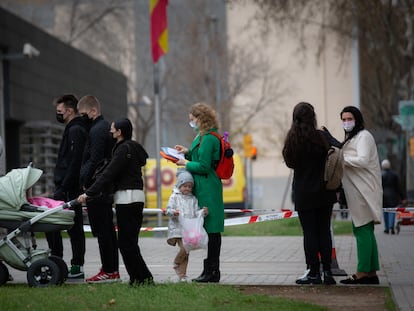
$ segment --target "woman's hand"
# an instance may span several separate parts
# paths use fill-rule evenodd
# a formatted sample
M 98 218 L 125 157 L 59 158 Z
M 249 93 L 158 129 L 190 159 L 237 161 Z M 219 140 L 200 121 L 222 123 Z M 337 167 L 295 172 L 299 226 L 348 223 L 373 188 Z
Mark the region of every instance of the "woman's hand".
M 175 149 L 180 153 L 184 154 L 185 156 L 188 152 L 188 148 L 183 147 L 185 146 L 179 145 L 175 145 L 174 148 Z
M 79 196 L 77 200 L 79 203 L 86 203 L 86 201 L 88 197 L 86 194 L 87 193 L 84 193 L 80 195 Z
M 186 166 L 186 165 L 189 161 L 185 159 L 179 159 L 176 163 L 176 165 L 181 166 Z

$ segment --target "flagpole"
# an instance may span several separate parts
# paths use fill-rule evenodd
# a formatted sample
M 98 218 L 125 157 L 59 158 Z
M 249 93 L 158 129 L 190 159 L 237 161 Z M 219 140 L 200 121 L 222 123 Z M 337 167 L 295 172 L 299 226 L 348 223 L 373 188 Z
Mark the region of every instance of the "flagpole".
M 159 71 L 158 62 L 154 64 L 154 98 L 155 120 L 156 144 L 156 178 L 157 200 L 157 208 L 160 209 L 162 208 L 162 202 L 161 181 L 161 167 L 159 150 L 161 149 L 160 142 L 160 121 L 159 88 L 160 90 L 159 83 Z M 162 217 L 161 213 L 158 213 L 158 226 L 162 226 Z

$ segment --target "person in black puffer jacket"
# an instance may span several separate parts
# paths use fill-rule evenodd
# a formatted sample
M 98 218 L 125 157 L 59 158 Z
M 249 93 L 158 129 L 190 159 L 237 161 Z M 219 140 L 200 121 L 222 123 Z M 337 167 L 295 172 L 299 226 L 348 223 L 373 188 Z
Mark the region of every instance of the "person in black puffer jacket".
M 102 266 L 97 274 L 86 279 L 86 282 L 93 283 L 104 283 L 120 281 L 119 268 L 119 264 L 118 243 L 113 218 L 113 210 L 112 208 L 113 200 L 110 188 L 106 188 L 101 195 L 87 202 L 88 217 L 92 232 L 97 239 Z M 96 178 L 97 172 L 102 171 L 103 167 L 110 161 L 112 149 L 114 145 L 114 140 L 110 133 L 110 124 L 101 114 L 101 106 L 99 101 L 95 96 L 87 95 L 80 99 L 78 105 L 79 113 L 89 120 L 91 126 L 83 157 L 80 175 L 80 181 L 83 191 L 92 185 Z
M 53 196 L 54 200 L 61 200 L 66 202 L 75 199 L 81 192 L 79 181 L 79 177 L 82 155 L 86 140 L 88 131 L 88 125 L 78 114 L 77 106 L 78 100 L 73 94 L 67 94 L 55 99 L 54 104 L 56 108 L 56 118 L 58 122 L 66 124 L 60 145 L 54 172 L 54 176 L 55 190 Z M 71 264 L 81 267 L 84 263 L 85 245 L 85 238 L 83 228 L 83 224 L 82 209 L 80 205 L 74 208 L 75 214 L 73 227 L 68 232 L 70 239 L 72 250 L 72 255 Z M 61 232 L 47 232 L 46 235 L 51 254 L 63 258 L 63 246 Z M 79 276 L 83 276 L 81 272 Z
M 116 139 L 116 144 L 112 153 L 112 159 L 93 184 L 83 194 L 79 196 L 78 201 L 84 203 L 87 199 L 99 196 L 108 184 L 111 183 L 114 189 L 114 201 L 116 205 L 116 213 L 118 228 L 118 238 L 119 248 L 127 271 L 130 277 L 130 285 L 136 285 L 153 284 L 153 277 L 146 264 L 141 254 L 138 244 L 138 239 L 143 217 L 143 211 L 145 199 L 145 195 L 143 191 L 143 186 L 142 167 L 145 166 L 148 155 L 146 151 L 140 144 L 135 141 L 131 140 L 132 134 L 132 125 L 129 119 L 124 118 L 113 122 L 111 126 L 112 137 Z
M 394 208 L 401 204 L 405 204 L 406 202 L 405 195 L 401 186 L 398 175 L 393 171 L 391 169 L 391 165 L 388 159 L 386 159 L 381 162 L 382 174 L 383 200 L 383 208 Z M 384 211 L 384 233 L 389 234 L 387 233 L 395 234 L 394 226 L 395 220 L 395 212 L 390 212 Z

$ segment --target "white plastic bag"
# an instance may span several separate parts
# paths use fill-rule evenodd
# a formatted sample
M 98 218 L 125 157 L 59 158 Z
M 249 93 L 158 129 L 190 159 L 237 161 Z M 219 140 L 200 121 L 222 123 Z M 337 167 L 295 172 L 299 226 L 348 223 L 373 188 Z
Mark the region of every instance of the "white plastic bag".
M 208 242 L 208 236 L 203 226 L 204 220 L 203 213 L 199 212 L 197 217 L 193 218 L 184 218 L 180 213 L 179 217 L 179 221 L 182 227 L 182 231 L 183 235 L 182 239 L 184 248 L 189 252 L 191 250 L 202 249 L 200 248 L 206 249 Z

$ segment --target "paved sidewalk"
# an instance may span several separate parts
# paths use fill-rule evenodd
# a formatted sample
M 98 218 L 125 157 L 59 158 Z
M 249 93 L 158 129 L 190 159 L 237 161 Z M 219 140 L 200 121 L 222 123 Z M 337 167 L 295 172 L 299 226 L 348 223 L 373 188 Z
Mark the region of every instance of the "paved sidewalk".
M 296 278 L 302 274 L 305 268 L 302 241 L 302 237 L 223 237 L 221 261 L 221 284 L 254 285 L 294 285 Z M 379 274 L 381 285 L 386 286 L 391 285 L 394 296 L 400 310 L 407 311 L 414 309 L 414 226 L 401 227 L 400 235 L 387 235 L 382 232 L 382 226 L 378 225 L 376 231 L 382 268 Z M 178 248 L 168 246 L 164 237 L 158 238 L 140 238 L 140 245 L 143 256 L 154 276 L 156 282 L 176 282 L 176 277 L 171 264 Z M 339 267 L 349 274 L 355 273 L 356 263 L 356 250 L 355 239 L 351 236 L 339 236 L 334 238 Z M 101 268 L 96 239 L 90 238 L 87 242 L 87 247 L 85 271 L 87 277 L 94 275 Z M 205 250 L 191 251 L 188 272 L 189 279 L 198 276 L 202 269 L 202 260 L 205 256 Z M 18 271 L 8 267 L 14 279 L 13 283 L 26 283 L 26 272 Z M 121 259 L 120 271 L 121 278 L 127 282 L 129 278 Z M 69 240 L 65 238 L 64 243 L 66 261 L 70 258 L 70 251 Z M 47 242 L 43 239 L 38 239 L 39 248 L 45 248 Z M 337 281 L 344 277 L 336 277 Z

